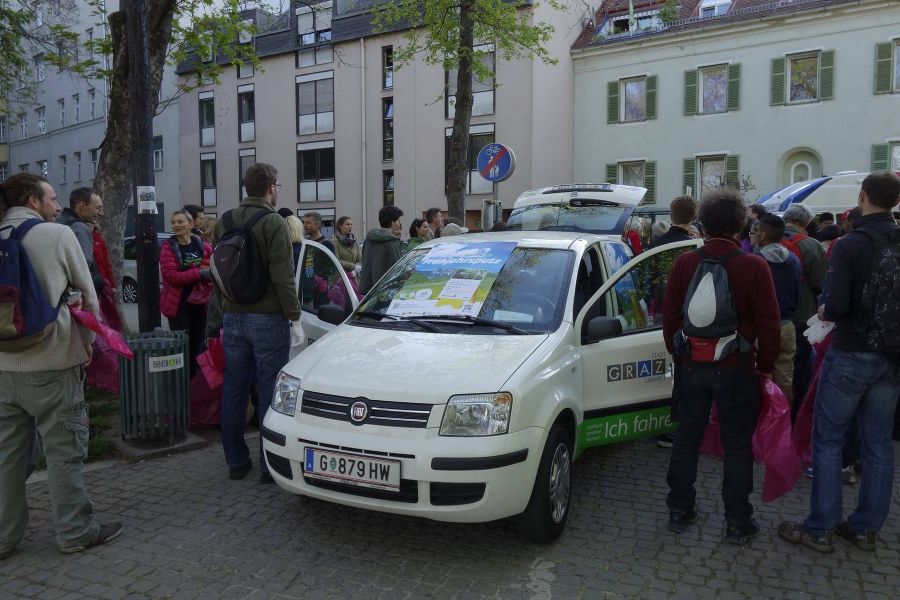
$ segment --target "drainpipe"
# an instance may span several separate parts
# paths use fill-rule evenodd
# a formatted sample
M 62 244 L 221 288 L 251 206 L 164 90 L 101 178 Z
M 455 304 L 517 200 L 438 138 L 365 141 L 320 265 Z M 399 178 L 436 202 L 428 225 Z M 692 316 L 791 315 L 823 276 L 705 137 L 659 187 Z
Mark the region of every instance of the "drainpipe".
M 361 36 L 360 40 L 361 64 L 360 74 L 361 94 L 361 150 L 362 182 L 361 187 L 362 229 L 361 233 L 364 238 L 368 230 L 367 223 L 367 173 L 366 150 L 366 87 L 365 83 L 366 75 L 366 63 L 365 40 Z

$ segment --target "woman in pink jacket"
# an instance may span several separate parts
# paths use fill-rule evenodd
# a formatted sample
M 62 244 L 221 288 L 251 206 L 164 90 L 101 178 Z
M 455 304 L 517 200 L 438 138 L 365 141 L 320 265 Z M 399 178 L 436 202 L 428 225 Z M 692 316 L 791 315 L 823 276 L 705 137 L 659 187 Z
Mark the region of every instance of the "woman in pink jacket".
M 170 222 L 174 235 L 160 247 L 160 265 L 162 277 L 161 313 L 168 318 L 170 330 L 185 330 L 189 335 L 190 372 L 192 377 L 197 371 L 196 357 L 202 352 L 205 340 L 206 312 L 213 285 L 209 265 L 212 248 L 210 244 L 192 233 L 193 220 L 187 211 L 175 211 Z

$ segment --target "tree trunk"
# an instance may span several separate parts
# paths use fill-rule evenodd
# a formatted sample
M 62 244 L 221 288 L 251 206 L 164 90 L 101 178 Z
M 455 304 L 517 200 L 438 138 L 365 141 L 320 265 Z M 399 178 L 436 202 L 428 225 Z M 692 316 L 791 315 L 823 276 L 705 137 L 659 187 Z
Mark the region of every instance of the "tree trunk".
M 474 24 L 472 16 L 474 9 L 474 0 L 463 0 L 460 4 L 460 37 L 458 54 L 460 58 L 458 67 L 454 117 L 447 168 L 447 192 L 449 216 L 457 218 L 465 225 L 466 209 L 465 203 L 466 195 L 466 180 L 468 173 L 467 159 L 469 139 L 469 129 L 473 103 L 472 84 L 472 66 L 474 42 Z
M 121 10 L 109 15 L 110 35 L 113 49 L 107 119 L 107 130 L 102 143 L 99 163 L 93 184 L 104 200 L 105 215 L 101 222 L 101 230 L 109 250 L 116 287 L 116 300 L 121 313 L 121 274 L 123 263 L 123 241 L 129 202 L 131 198 L 132 175 L 129 170 L 129 157 L 133 147 L 129 109 L 129 70 L 125 12 Z M 150 56 L 152 87 L 154 91 L 154 111 L 158 100 L 158 93 L 168 46 L 171 39 L 175 0 L 152 0 L 150 8 Z

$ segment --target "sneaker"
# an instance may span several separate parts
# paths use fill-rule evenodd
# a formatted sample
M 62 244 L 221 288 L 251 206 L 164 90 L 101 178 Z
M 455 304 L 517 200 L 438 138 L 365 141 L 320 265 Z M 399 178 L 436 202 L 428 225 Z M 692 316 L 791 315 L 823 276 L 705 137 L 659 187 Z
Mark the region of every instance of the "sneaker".
M 681 533 L 685 531 L 689 525 L 695 523 L 698 519 L 698 514 L 694 509 L 688 512 L 671 511 L 667 527 L 671 531 L 677 533 Z
M 841 472 L 841 476 L 843 484 L 855 485 L 858 481 L 856 471 L 854 465 L 851 464 L 843 468 Z
M 809 466 L 810 467 L 805 467 L 803 470 L 804 475 L 812 480 L 813 476 L 813 467 Z
M 246 475 L 252 468 L 252 461 L 248 460 L 245 464 L 238 467 L 229 468 L 229 475 L 230 479 L 235 480 L 239 480 L 243 479 Z
M 781 538 L 793 544 L 802 545 L 819 552 L 825 553 L 829 553 L 833 552 L 833 534 L 829 531 L 822 535 L 817 535 L 803 529 L 802 525 L 796 523 L 784 522 L 778 526 L 778 533 Z
M 60 548 L 61 552 L 67 554 L 79 552 L 93 547 L 108 543 L 118 537 L 123 529 L 122 524 L 118 522 L 114 522 L 105 525 L 101 525 L 97 536 L 92 542 L 85 544 Z
M 261 473 L 259 477 L 259 483 L 264 484 L 274 484 L 275 482 L 272 476 L 268 473 Z
M 727 524 L 725 541 L 731 544 L 740 546 L 745 544 L 759 533 L 760 529 L 758 524 L 754 519 L 750 519 L 748 522 L 739 524 Z
M 668 434 L 662 434 L 656 437 L 656 445 L 661 448 L 672 448 L 674 444 L 674 439 Z
M 852 530 L 846 521 L 842 521 L 835 529 L 835 534 L 849 541 L 861 549 L 870 552 L 876 550 L 877 535 L 877 531 L 868 531 L 861 534 Z

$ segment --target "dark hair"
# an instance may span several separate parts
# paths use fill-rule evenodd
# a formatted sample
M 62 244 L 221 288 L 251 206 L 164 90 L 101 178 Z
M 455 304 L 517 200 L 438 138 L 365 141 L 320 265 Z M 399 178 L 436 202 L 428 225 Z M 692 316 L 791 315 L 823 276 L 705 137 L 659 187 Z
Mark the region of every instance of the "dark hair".
M 819 221 L 820 223 L 826 220 L 829 220 L 833 222 L 835 220 L 835 216 L 833 213 L 829 212 L 824 212 L 819 215 Z
M 497 232 L 504 231 L 508 230 L 508 224 L 504 221 L 497 221 L 490 229 L 491 232 Z
M 321 227 L 322 223 L 322 219 L 321 214 L 315 211 L 310 211 L 303 215 L 304 219 L 308 217 L 312 218 L 316 222 L 317 226 Z
M 740 236 L 741 240 L 748 240 L 749 238 L 750 232 L 752 228 L 758 221 L 752 217 L 748 218 L 745 224 Z
M 861 211 L 857 206 L 847 211 L 845 221 L 849 220 L 850 222 L 857 220 L 861 215 Z
M 44 190 L 40 184 L 48 182 L 44 177 L 29 173 L 17 173 L 9 177 L 0 184 L 0 208 L 4 209 L 19 206 L 25 206 L 29 197 L 33 196 L 43 200 L 44 194 Z
M 758 220 L 764 215 L 768 214 L 766 207 L 761 204 L 752 204 L 749 209 L 756 219 Z
M 866 195 L 870 203 L 878 207 L 886 210 L 890 210 L 900 202 L 900 179 L 894 173 L 887 171 L 879 171 L 871 173 L 863 180 L 861 188 Z
M 417 237 L 417 229 L 424 223 L 426 223 L 425 219 L 417 218 L 411 222 L 409 229 L 409 233 L 410 237 Z
M 96 190 L 90 187 L 80 187 L 75 189 L 70 193 L 69 200 L 69 205 L 71 209 L 75 209 L 80 202 L 89 203 L 92 195 L 97 194 Z
M 716 188 L 704 194 L 699 209 L 699 219 L 707 235 L 712 236 L 733 236 L 741 232 L 747 219 L 747 211 L 739 192 L 733 189 L 725 188 Z
M 839 226 L 835 224 L 831 224 L 822 228 L 820 232 L 818 237 L 819 241 L 828 241 L 835 240 L 841 236 L 841 230 Z
M 277 213 L 281 216 L 286 219 L 288 217 L 293 215 L 294 213 L 291 209 L 286 207 L 281 207 L 283 208 L 278 209 Z
M 198 214 L 204 212 L 204 208 L 201 206 L 192 204 L 188 204 L 183 206 L 182 210 L 190 214 L 191 218 L 196 222 Z
M 786 225 L 784 220 L 779 216 L 767 213 L 762 216 L 758 222 L 758 230 L 761 230 L 765 235 L 767 240 L 774 243 L 780 242 L 783 238 L 786 230 Z
M 336 224 L 336 228 L 339 233 L 341 231 L 340 230 L 342 226 L 346 221 L 351 219 L 351 217 L 347 216 L 342 216 L 337 219 Z
M 265 163 L 257 162 L 247 168 L 244 174 L 244 186 L 249 197 L 263 197 L 271 186 L 277 183 L 278 177 L 277 169 L 273 166 Z
M 403 214 L 402 210 L 395 206 L 384 206 L 379 210 L 378 217 L 380 226 L 384 228 L 389 228 L 393 222 L 399 220 Z
M 442 211 L 440 208 L 429 208 L 425 213 L 424 217 L 426 221 L 430 223 L 434 218 L 436 216 L 440 215 Z
M 686 224 L 691 222 L 696 217 L 697 211 L 697 204 L 693 197 L 689 196 L 679 196 L 672 200 L 670 207 L 670 216 L 672 223 L 681 224 Z

